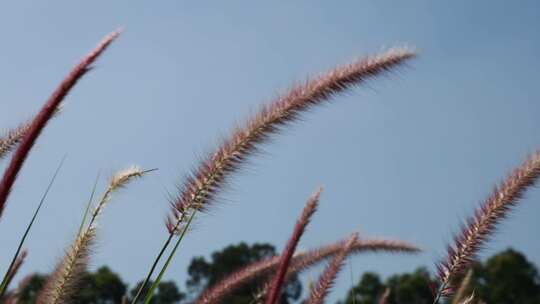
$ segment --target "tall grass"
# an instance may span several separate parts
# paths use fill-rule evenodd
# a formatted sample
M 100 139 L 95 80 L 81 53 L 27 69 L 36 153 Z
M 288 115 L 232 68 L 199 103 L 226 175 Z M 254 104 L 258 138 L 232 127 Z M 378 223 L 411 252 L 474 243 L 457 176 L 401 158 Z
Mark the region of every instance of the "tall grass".
M 372 56 L 362 57 L 348 64 L 337 67 L 293 87 L 268 104 L 262 106 L 256 114 L 235 130 L 210 154 L 203 159 L 181 184 L 166 220 L 167 237 L 146 272 L 146 278 L 133 299 L 124 298 L 122 303 L 149 303 L 154 292 L 171 263 L 197 214 L 208 211 L 214 203 L 219 203 L 218 195 L 228 181 L 272 136 L 285 130 L 308 110 L 332 100 L 341 93 L 387 72 L 392 71 L 415 57 L 415 53 L 407 48 L 393 48 Z M 222 303 L 241 287 L 256 279 L 267 279 L 253 299 L 256 303 L 277 304 L 281 297 L 284 284 L 295 275 L 323 261 L 330 261 L 311 291 L 306 303 L 324 303 L 346 258 L 362 252 L 418 253 L 420 249 L 406 242 L 364 238 L 355 233 L 350 238 L 305 252 L 295 252 L 319 201 L 320 189 L 308 201 L 282 254 L 247 265 L 202 292 L 194 304 Z M 497 226 L 518 202 L 527 189 L 535 184 L 540 174 L 540 150 L 512 172 L 492 193 L 469 220 L 449 247 L 447 258 L 438 264 L 439 281 L 433 297 L 433 303 L 452 296 L 460 274 L 469 269 L 472 261 L 494 232 Z M 74 240 L 39 294 L 37 303 L 44 304 L 77 303 L 78 285 L 90 258 L 97 231 L 96 222 L 115 192 L 152 170 L 131 167 L 113 175 L 101 197 L 94 203 L 95 186 Z M 35 143 L 70 91 L 89 70 L 96 60 L 121 33 L 117 30 L 107 36 L 75 66 L 32 119 L 6 132 L 0 139 L 0 160 L 12 155 L 0 181 L 0 218 L 2 217 L 12 188 Z M 26 231 L 11 263 L 6 269 L 1 288 L 0 299 L 3 303 L 17 303 L 18 292 L 4 293 L 26 257 L 26 252 L 22 247 L 41 206 L 42 200 Z M 474 294 L 468 294 L 469 275 L 462 283 L 452 303 L 472 303 Z M 391 295 L 386 290 L 379 303 L 387 303 Z M 157 278 L 151 280 L 158 269 Z

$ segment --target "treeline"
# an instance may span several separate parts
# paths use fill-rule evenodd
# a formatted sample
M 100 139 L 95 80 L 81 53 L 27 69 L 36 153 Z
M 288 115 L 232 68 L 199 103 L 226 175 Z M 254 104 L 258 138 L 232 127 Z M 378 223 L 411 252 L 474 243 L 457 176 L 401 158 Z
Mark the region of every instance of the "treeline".
M 463 292 L 468 295 L 474 292 L 477 303 L 502 304 L 540 304 L 540 278 L 536 266 L 532 263 L 521 253 L 512 249 L 507 249 L 489 258 L 483 263 L 477 262 L 466 276 L 470 276 L 465 285 Z M 420 268 L 411 273 L 400 274 L 391 276 L 383 281 L 379 275 L 370 272 L 364 273 L 360 280 L 348 293 L 344 303 L 368 304 L 377 303 L 377 301 L 386 290 L 390 292 L 387 302 L 389 304 L 433 304 L 433 297 L 430 285 L 435 278 L 424 268 Z M 459 282 L 465 281 L 460 277 Z
M 518 251 L 508 249 L 492 256 L 484 262 L 475 264 L 470 274 L 469 283 L 465 286 L 467 294 L 474 291 L 476 298 L 486 303 L 494 304 L 499 303 L 540 304 L 540 278 L 536 266 Z M 202 257 L 193 258 L 187 270 L 188 278 L 184 288 L 180 289 L 174 281 L 162 281 L 152 300 L 152 304 L 190 303 L 201 291 L 215 283 L 229 273 L 255 261 L 275 255 L 276 249 L 271 244 L 255 244 L 250 246 L 244 243 L 235 244 L 213 253 L 209 259 Z M 363 274 L 361 278 L 348 292 L 345 298 L 339 303 L 352 304 L 376 304 L 385 291 L 389 292 L 387 304 L 432 304 L 433 298 L 430 286 L 435 278 L 424 268 L 419 268 L 415 272 L 393 275 L 384 280 L 378 274 L 369 272 Z M 86 273 L 78 295 L 77 303 L 85 304 L 90 303 L 100 304 L 111 303 L 121 303 L 133 297 L 140 286 L 140 282 L 130 288 L 118 275 L 105 265 L 94 272 Z M 18 286 L 19 303 L 24 304 L 34 303 L 36 296 L 46 280 L 46 275 L 34 274 L 22 280 Z M 224 302 L 232 304 L 250 304 L 262 281 L 258 280 L 246 286 Z M 300 302 L 303 286 L 296 276 L 289 282 L 281 300 L 282 304 Z

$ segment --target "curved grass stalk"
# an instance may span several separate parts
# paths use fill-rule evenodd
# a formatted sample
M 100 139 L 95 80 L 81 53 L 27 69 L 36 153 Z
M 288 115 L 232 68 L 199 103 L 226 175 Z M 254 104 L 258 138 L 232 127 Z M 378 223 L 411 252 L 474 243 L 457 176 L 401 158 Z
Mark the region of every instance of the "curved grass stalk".
M 205 211 L 220 190 L 225 184 L 230 175 L 238 170 L 250 156 L 256 153 L 261 145 L 267 142 L 273 134 L 278 133 L 282 128 L 295 121 L 306 111 L 329 100 L 334 96 L 345 91 L 350 88 L 391 70 L 401 65 L 415 56 L 414 52 L 406 48 L 394 48 L 380 54 L 359 59 L 347 65 L 339 66 L 319 76 L 294 87 L 273 102 L 261 108 L 259 112 L 245 123 L 243 127 L 236 129 L 230 137 L 222 142 L 215 152 L 207 157 L 186 179 L 166 221 L 166 225 L 169 235 L 153 263 L 146 277 L 145 283 L 151 278 L 157 264 L 170 244 L 174 234 L 178 234 L 179 229 L 187 218 L 185 214 L 194 210 Z M 143 288 L 141 288 L 132 302 L 136 302 Z
M 309 223 L 312 216 L 316 212 L 322 189 L 320 189 L 310 197 L 304 208 L 302 213 L 295 226 L 292 234 L 281 256 L 279 265 L 276 273 L 269 286 L 269 293 L 265 304 L 273 304 L 277 302 L 281 294 L 286 275 L 288 271 L 291 260 L 301 237 L 304 233 L 306 228 Z
M 120 31 L 115 31 L 102 40 L 97 47 L 82 59 L 60 84 L 31 122 L 29 127 L 20 140 L 20 142 L 0 182 L 0 218 L 2 216 L 8 197 L 20 171 L 37 139 L 52 117 L 57 111 L 62 102 L 69 92 L 75 85 L 89 70 L 91 65 L 119 35 Z

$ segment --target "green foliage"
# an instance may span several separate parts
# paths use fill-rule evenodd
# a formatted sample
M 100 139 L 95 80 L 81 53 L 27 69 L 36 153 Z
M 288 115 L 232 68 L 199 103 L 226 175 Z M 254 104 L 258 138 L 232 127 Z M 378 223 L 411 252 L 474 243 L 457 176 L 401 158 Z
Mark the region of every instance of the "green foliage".
M 431 304 L 433 301 L 433 296 L 430 288 L 431 280 L 429 272 L 424 268 L 419 268 L 411 274 L 404 274 L 391 276 L 387 281 L 386 286 L 390 288 L 391 292 L 388 302 L 390 304 L 411 303 L 420 304 Z
M 537 268 L 522 254 L 512 249 L 508 249 L 499 253 L 488 259 L 486 263 L 480 267 L 476 266 L 476 272 L 474 278 L 474 288 L 479 297 L 488 303 L 509 303 L 532 304 L 540 304 L 540 279 Z
M 27 277 L 23 283 L 24 287 L 20 292 L 18 300 L 18 304 L 31 304 L 35 303 L 38 293 L 44 285 L 46 281 L 47 277 L 46 275 L 38 274 L 32 274 L 31 276 Z
M 387 287 L 392 291 L 388 300 L 388 304 L 403 304 L 401 303 L 430 304 L 433 302 L 433 298 L 432 293 L 429 287 L 430 281 L 430 276 L 428 271 L 424 268 L 419 268 L 412 273 L 408 273 L 390 276 L 383 285 L 379 275 L 369 272 L 364 274 L 359 283 L 351 288 L 344 303 L 349 304 L 371 304 L 376 303 Z
M 366 272 L 362 277 L 359 283 L 355 286 L 349 290 L 346 301 L 346 303 L 365 304 L 369 304 L 376 303 L 378 298 L 384 291 L 385 287 L 381 281 L 379 275 L 375 274 L 376 273 Z
M 86 273 L 79 294 L 77 301 L 80 303 L 106 304 L 119 303 L 126 292 L 127 288 L 126 284 L 121 279 L 118 274 L 111 271 L 108 267 L 105 266 L 100 268 L 94 273 Z
M 216 283 L 229 274 L 251 263 L 276 255 L 276 250 L 271 244 L 255 244 L 251 246 L 244 243 L 239 244 L 229 246 L 220 251 L 214 252 L 211 257 L 211 261 L 207 261 L 204 257 L 196 257 L 192 259 L 188 269 L 189 278 L 187 282 L 188 289 L 192 296 L 196 296 L 206 288 Z M 238 290 L 233 296 L 223 301 L 226 303 L 237 304 L 252 303 L 253 296 L 267 279 L 267 278 L 251 281 L 253 282 Z M 297 300 L 300 296 L 302 287 L 297 277 L 295 277 L 285 286 L 283 299 L 282 297 L 281 303 L 289 303 L 293 300 Z
M 484 263 L 475 263 L 473 276 L 469 290 L 474 291 L 478 298 L 488 303 L 521 304 L 540 304 L 540 276 L 536 267 L 522 254 L 512 249 L 508 249 L 491 257 Z M 426 268 L 418 268 L 415 272 L 393 275 L 383 281 L 377 273 L 365 272 L 359 282 L 349 290 L 344 304 L 376 304 L 387 287 L 391 290 L 388 304 L 432 304 L 433 298 L 429 285 L 431 278 Z M 209 285 L 217 282 L 228 274 L 247 264 L 275 255 L 275 248 L 269 244 L 255 244 L 251 246 L 244 243 L 235 244 L 213 253 L 209 262 L 203 257 L 194 257 L 188 269 L 189 277 L 187 283 L 192 298 Z M 126 285 L 119 276 L 107 267 L 101 267 L 96 272 L 87 273 L 79 292 L 80 296 L 76 303 L 85 304 L 97 304 L 120 303 L 127 290 Z M 162 281 L 158 286 L 157 291 L 153 296 L 150 303 L 160 304 L 188 303 L 186 294 L 180 291 L 174 281 Z M 38 291 L 42 288 L 47 276 L 35 273 L 22 281 L 19 304 L 34 304 Z M 242 289 L 223 303 L 240 304 L 251 303 L 253 293 L 257 291 L 261 283 L 266 282 L 263 278 Z M 292 303 L 300 298 L 302 284 L 295 277 L 287 287 L 280 303 Z M 132 299 L 142 281 L 129 290 Z
M 476 298 L 488 303 L 521 304 L 540 304 L 540 278 L 537 268 L 522 254 L 512 249 L 508 249 L 491 257 L 484 263 L 475 263 L 473 276 L 469 292 L 474 291 Z M 413 272 L 391 276 L 383 283 L 378 275 L 373 273 L 365 273 L 357 285 L 353 286 L 349 291 L 345 300 L 346 304 L 369 304 L 376 303 L 386 288 L 390 288 L 391 292 L 387 304 L 407 304 L 411 303 L 420 304 L 433 302 L 433 296 L 429 288 L 431 278 L 428 271 L 424 268 L 420 268 Z M 459 279 L 456 285 L 459 286 Z
M 122 297 L 127 293 L 127 286 L 118 275 L 104 265 L 95 272 L 91 272 L 85 273 L 76 303 L 83 304 L 112 304 L 121 303 Z M 187 296 L 179 290 L 176 284 L 172 281 L 164 281 L 159 284 L 157 292 L 152 298 L 151 304 L 171 304 L 180 303 Z M 45 275 L 37 274 L 33 274 L 25 280 L 29 280 L 21 284 L 25 286 L 20 293 L 19 304 L 31 304 L 35 303 L 37 294 L 43 286 L 47 278 Z M 141 280 L 130 292 L 133 297 L 142 282 Z

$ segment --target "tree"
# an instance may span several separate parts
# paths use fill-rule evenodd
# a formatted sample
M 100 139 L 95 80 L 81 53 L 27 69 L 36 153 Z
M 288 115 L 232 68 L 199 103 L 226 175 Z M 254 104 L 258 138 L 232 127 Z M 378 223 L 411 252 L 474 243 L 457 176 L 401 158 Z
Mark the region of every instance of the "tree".
M 361 304 L 371 304 L 376 303 L 387 287 L 390 289 L 390 295 L 388 300 L 388 304 L 407 304 L 411 303 L 420 304 L 431 304 L 433 301 L 433 296 L 429 286 L 431 278 L 428 271 L 424 268 L 419 268 L 412 273 L 394 275 L 388 278 L 383 285 L 378 275 L 370 272 L 364 274 L 358 284 L 349 290 L 345 303 L 350 304 L 356 303 Z
M 524 304 L 540 304 L 540 278 L 539 273 L 535 265 L 528 261 L 524 255 L 512 249 L 508 249 L 489 258 L 485 263 L 477 262 L 473 264 L 473 276 L 468 290 L 475 293 L 477 299 L 481 299 L 487 303 Z M 353 286 L 349 291 L 345 300 L 347 304 L 356 303 L 360 304 L 377 303 L 377 300 L 386 288 L 390 288 L 391 292 L 388 300 L 389 304 L 423 303 L 432 304 L 433 296 L 429 287 L 431 280 L 429 273 L 425 268 L 419 268 L 415 272 L 391 276 L 383 284 L 378 275 L 371 273 L 365 273 L 357 285 Z M 460 285 L 460 277 L 456 285 Z
M 188 269 L 188 275 L 187 286 L 192 296 L 196 296 L 206 288 L 213 285 L 218 282 L 227 275 L 251 263 L 274 256 L 276 252 L 275 248 L 269 244 L 261 244 L 257 243 L 251 246 L 244 243 L 229 246 L 220 251 L 214 252 L 211 256 L 211 262 L 207 261 L 204 257 L 196 257 L 192 259 Z M 262 278 L 253 281 L 237 291 L 234 295 L 224 300 L 225 303 L 236 304 L 246 304 L 251 303 L 254 294 L 258 291 L 262 284 L 266 282 L 269 278 Z M 280 303 L 288 303 L 299 298 L 301 294 L 302 287 L 300 282 L 296 276 L 285 286 L 284 294 Z
M 381 281 L 379 276 L 375 273 L 367 272 L 362 277 L 359 283 L 350 290 L 347 295 L 345 302 L 346 303 L 369 304 L 376 303 L 378 298 L 385 291 L 385 287 Z
M 420 267 L 410 274 L 404 274 L 391 276 L 386 282 L 386 286 L 391 290 L 388 302 L 390 304 L 414 303 L 417 304 L 429 304 L 433 303 L 433 294 L 430 288 L 431 280 L 430 275 L 426 268 Z
M 122 281 L 119 275 L 113 272 L 108 267 L 104 266 L 98 269 L 95 273 L 86 273 L 78 296 L 77 303 L 86 304 L 84 303 L 93 304 L 107 304 L 120 303 L 123 296 L 125 295 L 127 288 L 126 284 Z
M 509 303 L 532 304 L 540 304 L 540 280 L 537 268 L 532 263 L 528 261 L 524 255 L 512 249 L 508 249 L 489 258 L 486 263 L 476 270 L 476 274 L 474 278 L 474 283 L 475 291 L 479 297 L 488 303 Z

